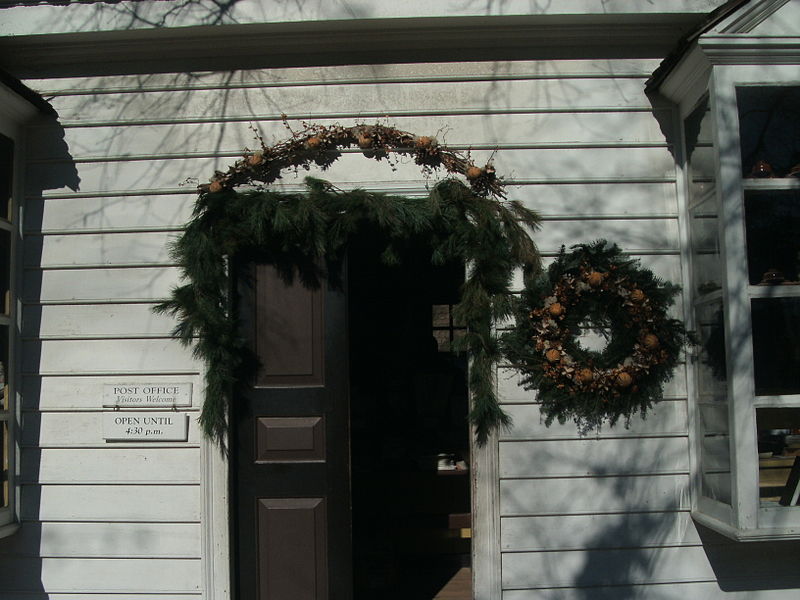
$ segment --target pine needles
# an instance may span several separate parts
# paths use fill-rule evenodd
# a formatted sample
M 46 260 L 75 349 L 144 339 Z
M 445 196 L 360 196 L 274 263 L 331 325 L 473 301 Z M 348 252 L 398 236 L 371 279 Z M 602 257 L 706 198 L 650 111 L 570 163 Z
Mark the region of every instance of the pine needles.
M 427 198 L 411 198 L 356 190 L 346 193 L 319 179 L 306 178 L 306 192 L 293 194 L 275 191 L 238 192 L 229 188 L 202 193 L 183 235 L 173 245 L 172 252 L 188 283 L 174 289 L 170 298 L 156 307 L 155 311 L 172 315 L 179 321 L 172 334 L 206 362 L 206 389 L 200 422 L 207 437 L 223 442 L 227 432 L 227 417 L 232 400 L 258 367 L 238 329 L 238 317 L 232 309 L 228 263 L 234 257 L 252 255 L 273 264 L 288 282 L 297 274 L 305 286 L 316 287 L 326 278 L 336 279 L 351 236 L 366 226 L 381 233 L 387 243 L 381 259 L 388 265 L 401 261 L 400 245 L 414 241 L 430 244 L 433 264 L 459 260 L 469 267 L 456 313 L 469 327 L 463 345 L 470 355 L 471 420 L 479 443 L 484 443 L 493 430 L 511 424 L 496 398 L 494 372 L 502 353 L 493 329 L 494 321 L 511 315 L 512 295 L 510 287 L 515 269 L 522 269 L 528 276 L 539 270 L 539 254 L 527 231 L 538 229 L 539 216 L 519 204 L 483 196 L 456 180 L 448 179 L 436 184 Z

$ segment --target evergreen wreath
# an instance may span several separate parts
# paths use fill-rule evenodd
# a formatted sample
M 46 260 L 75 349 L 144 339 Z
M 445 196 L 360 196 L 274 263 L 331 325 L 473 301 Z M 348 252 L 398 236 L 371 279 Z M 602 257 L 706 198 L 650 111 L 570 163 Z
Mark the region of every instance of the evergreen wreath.
M 547 272 L 527 285 L 516 310 L 517 326 L 502 339 L 505 356 L 522 372 L 522 384 L 528 389 L 536 389 L 547 426 L 557 419 L 561 424 L 571 417 L 583 432 L 599 428 L 605 420 L 612 426 L 622 416 L 628 425 L 631 415 L 638 411 L 644 416 L 653 403 L 662 399 L 662 385 L 670 378 L 686 338 L 686 332 L 680 322 L 667 316 L 667 312 L 680 288 L 657 279 L 650 270 L 641 267 L 637 261 L 625 258 L 618 246 L 599 239 L 592 243 L 573 246 L 568 254 L 563 248 Z M 586 327 L 602 330 L 608 343 L 602 351 L 585 350 L 576 337 Z
M 297 275 L 304 285 L 314 288 L 326 279 L 335 283 L 351 235 L 367 226 L 383 234 L 386 245 L 381 258 L 386 265 L 399 262 L 403 244 L 422 241 L 431 247 L 431 264 L 440 265 L 455 260 L 465 263 L 468 271 L 454 315 L 468 325 L 460 349 L 466 350 L 471 360 L 469 375 L 471 402 L 470 420 L 481 444 L 494 428 L 510 425 L 510 419 L 500 407 L 495 393 L 494 369 L 502 354 L 492 324 L 511 315 L 513 295 L 510 288 L 513 272 L 519 268 L 530 275 L 539 270 L 539 254 L 527 231 L 538 228 L 539 216 L 515 201 L 504 201 L 503 187 L 490 165 L 478 167 L 467 157 L 443 147 L 431 136 L 417 136 L 381 125 L 335 126 L 310 126 L 277 145 L 248 153 L 225 173 L 217 172 L 209 184 L 201 185 L 191 221 L 171 249 L 187 283 L 174 288 L 170 297 L 154 310 L 175 316 L 179 322 L 172 334 L 206 363 L 205 396 L 199 420 L 206 436 L 224 442 L 230 404 L 259 366 L 240 333 L 228 277 L 234 260 L 257 260 L 272 263 L 288 283 Z M 370 159 L 390 158 L 392 153 L 410 155 L 425 169 L 443 168 L 451 176 L 434 185 L 426 198 L 401 197 L 361 190 L 343 191 L 320 179 L 305 178 L 306 191 L 294 193 L 265 189 L 287 168 L 329 167 L 345 146 L 356 146 Z M 469 187 L 453 176 L 465 175 Z

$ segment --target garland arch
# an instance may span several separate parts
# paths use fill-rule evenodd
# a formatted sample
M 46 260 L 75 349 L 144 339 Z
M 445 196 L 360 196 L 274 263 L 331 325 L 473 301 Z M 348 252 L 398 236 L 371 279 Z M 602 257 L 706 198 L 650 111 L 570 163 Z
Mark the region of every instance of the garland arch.
M 538 228 L 539 216 L 518 202 L 506 200 L 503 185 L 491 164 L 478 166 L 466 155 L 443 146 L 432 136 L 419 136 L 387 126 L 359 124 L 351 127 L 310 125 L 283 142 L 247 153 L 224 172 L 217 170 L 210 182 L 200 186 L 192 218 L 171 249 L 186 283 L 173 289 L 169 298 L 154 308 L 158 312 L 173 315 L 178 322 L 172 334 L 206 363 L 205 396 L 199 421 L 206 435 L 222 444 L 226 436 L 229 408 L 239 388 L 258 368 L 239 331 L 238 318 L 230 302 L 231 292 L 228 272 L 230 260 L 240 255 L 273 263 L 287 282 L 297 274 L 305 286 L 317 287 L 325 276 L 335 281 L 337 269 L 346 254 L 349 237 L 365 225 L 377 228 L 387 242 L 381 259 L 387 264 L 399 262 L 399 244 L 422 239 L 431 247 L 431 262 L 437 266 L 456 259 L 469 266 L 455 315 L 468 325 L 461 347 L 470 357 L 469 385 L 471 398 L 470 421 L 481 444 L 493 429 L 510 425 L 510 420 L 497 401 L 493 371 L 502 354 L 493 323 L 509 317 L 513 312 L 512 277 L 519 268 L 529 277 L 539 270 L 539 254 L 528 233 Z M 268 189 L 288 169 L 310 169 L 313 164 L 324 170 L 351 148 L 374 161 L 409 156 L 427 175 L 441 168 L 448 176 L 434 185 L 426 198 L 410 198 L 360 190 L 344 191 L 321 179 L 305 178 L 306 191 L 293 193 Z

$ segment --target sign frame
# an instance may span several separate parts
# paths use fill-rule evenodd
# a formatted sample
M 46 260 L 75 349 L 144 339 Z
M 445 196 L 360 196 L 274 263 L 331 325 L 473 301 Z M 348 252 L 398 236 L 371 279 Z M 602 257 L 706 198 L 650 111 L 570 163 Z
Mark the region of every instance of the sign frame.
M 129 441 L 146 442 L 183 442 L 188 441 L 188 414 L 176 412 L 160 412 L 146 411 L 136 412 L 110 411 L 103 413 L 103 436 L 106 442 L 125 442 Z
M 138 383 L 103 383 L 103 408 L 188 408 L 192 406 L 192 391 L 193 384 L 189 382 L 142 382 Z

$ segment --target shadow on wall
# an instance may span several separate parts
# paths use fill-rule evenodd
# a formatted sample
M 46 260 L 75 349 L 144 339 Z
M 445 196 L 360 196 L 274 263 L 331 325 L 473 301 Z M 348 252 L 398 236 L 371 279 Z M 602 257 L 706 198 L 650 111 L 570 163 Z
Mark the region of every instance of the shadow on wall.
M 797 559 L 800 554 L 800 541 L 736 542 L 692 521 L 687 511 L 635 512 L 649 508 L 632 496 L 625 478 L 609 478 L 614 482 L 614 491 L 631 512 L 623 515 L 597 515 L 606 522 L 594 535 L 585 541 L 582 553 L 583 564 L 571 582 L 576 588 L 574 597 L 589 600 L 677 599 L 703 593 L 703 597 L 722 597 L 729 592 L 750 592 L 774 590 L 795 590 L 800 587 L 800 572 L 797 568 Z M 715 584 L 717 593 L 711 591 Z
M 587 600 L 676 599 L 697 594 L 705 598 L 722 598 L 728 593 L 743 592 L 745 598 L 747 592 L 794 590 L 800 587 L 800 572 L 797 561 L 800 556 L 800 541 L 738 542 L 693 522 L 681 503 L 664 512 L 648 512 L 652 508 L 632 495 L 627 478 L 607 478 L 618 502 L 603 498 L 615 507 L 624 505 L 627 514 L 596 515 L 601 522 L 595 533 L 582 540 L 581 558 L 583 562 L 569 583 L 577 588 L 574 595 L 564 594 L 565 598 L 583 598 Z M 653 112 L 676 159 L 681 155 L 673 151 L 680 142 L 671 113 L 666 105 L 653 101 Z M 689 142 L 697 138 L 697 131 L 688 131 Z M 743 330 L 738 333 L 742 340 L 746 340 L 749 332 Z M 593 475 L 605 475 L 594 468 Z M 561 598 L 556 592 L 552 598 Z
M 798 559 L 800 555 L 800 541 L 736 542 L 698 524 L 696 527 L 706 555 L 715 575 L 720 589 L 726 592 L 766 590 L 795 589 L 800 588 L 800 569 L 798 569 Z
M 22 527 L 11 537 L 0 539 L 0 597 L 18 592 L 31 600 L 43 600 L 47 598 L 42 580 L 42 557 L 46 543 L 41 521 L 42 487 L 40 480 L 40 467 L 41 451 L 39 447 L 40 419 L 38 409 L 40 401 L 41 382 L 38 376 L 40 357 L 37 342 L 25 341 L 26 336 L 37 337 L 40 325 L 40 313 L 38 304 L 42 288 L 42 270 L 28 267 L 18 277 L 19 295 L 23 303 L 22 318 L 23 341 L 17 345 L 17 356 L 21 363 L 17 387 L 21 409 L 21 462 L 20 467 L 21 499 L 19 508 Z M 44 117 L 34 124 L 35 135 L 29 135 L 29 145 L 47 146 L 58 163 L 50 164 L 29 164 L 26 171 L 24 216 L 21 228 L 23 232 L 40 231 L 42 223 L 42 195 L 45 190 L 68 188 L 73 191 L 78 191 L 80 180 L 64 137 L 64 130 L 55 117 Z M 25 244 L 23 259 L 25 265 L 39 265 L 41 256 L 41 236 L 33 236 L 40 243 Z
M 582 564 L 571 583 L 577 588 L 574 597 L 590 600 L 620 600 L 630 598 L 651 598 L 654 590 L 653 586 L 639 587 L 634 584 L 659 581 L 670 575 L 670 564 L 680 566 L 674 554 L 682 549 L 674 547 L 684 541 L 689 519 L 684 507 L 686 490 L 675 484 L 665 487 L 670 497 L 656 500 L 651 488 L 662 489 L 663 483 L 657 483 L 658 476 L 645 476 L 652 480 L 653 486 L 632 485 L 631 477 L 604 477 L 600 481 L 607 482 L 609 489 L 604 490 L 611 507 L 624 506 L 626 513 L 597 515 L 597 520 L 603 522 L 594 534 L 583 541 Z M 658 460 L 647 458 L 645 453 L 628 463 L 625 470 L 636 471 L 659 470 Z M 680 446 L 665 445 L 655 452 L 664 456 L 672 455 L 671 464 L 684 462 L 678 455 L 688 451 Z M 594 474 L 604 476 L 603 472 L 595 469 Z M 614 465 L 607 465 L 610 470 L 617 470 Z M 599 440 L 607 443 L 613 440 Z

